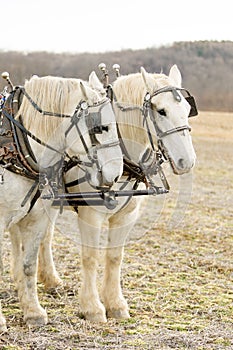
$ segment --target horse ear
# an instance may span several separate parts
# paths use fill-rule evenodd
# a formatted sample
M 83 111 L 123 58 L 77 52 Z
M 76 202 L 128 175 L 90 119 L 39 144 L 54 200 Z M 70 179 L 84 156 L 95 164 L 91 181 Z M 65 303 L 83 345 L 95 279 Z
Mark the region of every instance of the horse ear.
M 96 74 L 93 70 L 89 76 L 89 83 L 90 87 L 96 90 L 103 92 L 105 92 L 105 91 L 102 84 Z
M 86 101 L 87 99 L 88 101 L 88 95 L 87 88 L 80 80 L 80 87 L 83 95 Z
M 175 86 L 181 88 L 182 81 L 182 77 L 180 71 L 177 66 L 178 65 L 173 65 L 170 70 L 169 74 L 169 78 L 172 80 L 173 80 Z
M 141 72 L 143 80 L 146 86 L 148 92 L 152 93 L 156 88 L 156 84 L 154 79 L 148 74 L 144 68 L 145 67 L 141 67 Z

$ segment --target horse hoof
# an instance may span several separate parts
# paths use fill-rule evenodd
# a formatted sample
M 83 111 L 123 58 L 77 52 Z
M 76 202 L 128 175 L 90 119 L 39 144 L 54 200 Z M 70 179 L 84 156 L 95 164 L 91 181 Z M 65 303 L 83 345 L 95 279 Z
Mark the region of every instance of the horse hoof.
M 116 309 L 109 309 L 111 310 L 107 310 L 107 316 L 108 318 L 123 319 L 129 319 L 130 317 L 128 310 Z
M 63 283 L 62 278 L 61 280 L 58 276 L 57 278 L 55 278 L 46 282 L 44 282 L 45 289 L 48 290 L 52 290 L 57 288 L 58 287 L 62 287 L 63 285 Z
M 46 290 L 49 289 L 53 289 L 59 287 L 63 285 L 63 281 L 62 280 L 58 275 L 59 274 L 54 274 L 48 277 L 42 274 L 43 273 L 38 273 L 37 280 L 38 278 L 38 282 L 43 283 Z
M 38 316 L 39 315 L 28 316 L 24 318 L 24 320 L 29 328 L 40 327 L 46 325 L 48 321 L 47 315 L 45 312 L 45 314 Z
M 106 323 L 107 321 L 107 320 L 106 316 L 101 313 L 87 313 L 83 314 L 84 319 L 91 322 L 96 323 Z
M 26 323 L 29 328 L 34 328 L 41 327 L 47 324 L 48 320 L 41 317 L 42 318 L 30 318 L 26 320 Z

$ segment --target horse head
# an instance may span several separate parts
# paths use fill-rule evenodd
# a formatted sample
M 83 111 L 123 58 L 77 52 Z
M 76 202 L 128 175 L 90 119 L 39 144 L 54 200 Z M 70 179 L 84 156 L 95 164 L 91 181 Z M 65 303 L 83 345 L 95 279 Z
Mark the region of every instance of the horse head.
M 146 89 L 148 92 L 145 98 L 145 105 L 150 118 L 150 122 L 154 125 L 155 135 L 158 145 L 164 156 L 169 161 L 174 173 L 180 175 L 184 173 L 189 172 L 194 165 L 196 156 L 192 143 L 188 119 L 190 115 L 191 106 L 181 92 L 184 90 L 181 86 L 182 81 L 181 74 L 177 66 L 175 64 L 170 70 L 169 75 L 167 76 L 163 74 L 148 74 L 142 66 L 141 71 L 142 76 Z
M 79 106 L 82 111 L 80 115 L 80 110 L 76 109 L 72 122 L 75 124 L 76 128 L 70 132 L 66 134 L 69 139 L 68 142 L 71 145 L 73 140 L 75 139 L 74 132 L 77 129 L 82 142 L 83 149 L 79 156 L 85 169 L 87 179 L 91 186 L 96 188 L 111 187 L 114 182 L 116 182 L 121 175 L 123 170 L 123 161 L 121 149 L 119 143 L 117 132 L 115 117 L 110 100 L 106 96 L 106 92 L 94 71 L 90 74 L 88 84 L 80 80 L 80 87 L 82 95 Z M 75 147 L 69 145 L 74 153 L 78 151 Z M 76 100 L 75 94 L 73 92 L 70 98 Z M 82 119 L 82 112 L 84 117 Z

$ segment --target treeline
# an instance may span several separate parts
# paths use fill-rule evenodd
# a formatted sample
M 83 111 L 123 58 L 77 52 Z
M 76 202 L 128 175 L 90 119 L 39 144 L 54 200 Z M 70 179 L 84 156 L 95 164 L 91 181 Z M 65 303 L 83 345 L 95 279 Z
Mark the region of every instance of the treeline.
M 173 64 L 177 64 L 182 73 L 183 79 L 183 86 L 189 89 L 196 98 L 199 109 L 206 110 L 233 111 L 233 42 L 227 41 L 220 42 L 210 41 L 201 41 L 199 42 L 179 42 L 172 45 L 158 48 L 150 48 L 143 50 L 126 50 L 122 51 L 92 54 L 92 53 L 73 54 L 65 53 L 59 54 L 44 52 L 37 52 L 25 53 L 12 51 L 8 52 L 0 51 L 0 70 L 9 72 L 12 80 L 15 85 L 21 84 L 32 75 L 36 74 L 40 76 L 49 75 L 87 79 L 90 72 L 94 69 L 101 77 L 101 74 L 98 69 L 98 64 L 102 62 L 106 63 L 110 73 L 110 77 L 113 81 L 115 78 L 110 67 L 115 63 L 121 64 L 121 74 L 126 74 L 139 71 L 140 67 L 143 66 L 150 72 L 162 72 L 167 73 Z M 4 87 L 5 83 L 1 78 L 0 85 L 0 91 Z

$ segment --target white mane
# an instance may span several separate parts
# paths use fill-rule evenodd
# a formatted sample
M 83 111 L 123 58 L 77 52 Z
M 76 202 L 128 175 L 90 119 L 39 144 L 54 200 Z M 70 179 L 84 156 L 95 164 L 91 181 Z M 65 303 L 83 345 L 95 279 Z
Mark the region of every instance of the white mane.
M 141 73 L 136 73 L 134 74 L 130 74 L 126 76 L 122 76 L 117 79 L 114 83 L 114 92 L 116 96 L 119 103 L 131 104 L 139 106 L 142 106 L 144 97 L 147 91 L 145 84 L 142 77 Z M 154 79 L 154 90 L 152 91 L 148 91 L 151 93 L 160 87 L 163 87 L 171 84 L 170 80 L 166 75 L 162 74 L 152 74 L 148 73 L 149 76 Z
M 119 77 L 114 83 L 113 87 L 114 93 L 116 97 L 117 103 L 121 106 L 126 107 L 136 107 L 141 108 L 143 105 L 144 98 L 146 94 L 147 90 L 146 86 L 143 80 L 141 73 L 137 73 Z M 121 132 L 124 139 L 136 140 L 140 143 L 144 145 L 148 143 L 148 136 L 144 126 L 143 125 L 143 119 L 142 112 L 138 109 L 123 111 L 120 110 L 115 102 L 115 108 L 116 118 Z M 170 83 L 169 79 L 166 75 L 162 74 L 149 74 L 154 80 L 154 87 L 152 87 L 152 91 L 148 91 L 151 93 L 158 89 L 158 86 L 163 87 L 171 84 Z M 121 123 L 123 126 L 121 129 Z
M 70 101 L 71 92 L 77 91 L 77 103 L 79 101 L 79 97 L 81 93 L 80 84 L 80 80 L 76 79 L 69 79 L 49 76 L 40 78 L 35 76 L 25 83 L 25 89 L 28 94 L 37 105 L 39 107 L 44 111 L 48 111 L 54 113 L 65 114 L 72 115 L 76 105 Z M 47 140 L 58 126 L 64 119 L 57 117 L 43 115 L 36 110 L 26 97 L 24 97 L 20 108 L 18 114 L 22 116 L 23 120 L 24 126 L 30 130 L 32 125 L 38 137 L 41 137 L 45 141 Z

